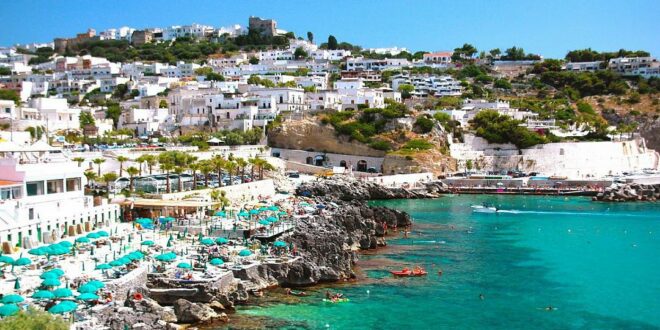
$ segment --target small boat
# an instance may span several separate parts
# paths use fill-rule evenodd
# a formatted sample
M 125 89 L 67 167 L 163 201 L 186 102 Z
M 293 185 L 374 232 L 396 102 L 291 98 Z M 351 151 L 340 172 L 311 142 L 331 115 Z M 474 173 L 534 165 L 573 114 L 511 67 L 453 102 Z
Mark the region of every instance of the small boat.
M 419 277 L 420 276 L 424 276 L 428 274 L 424 269 L 420 268 L 419 268 L 412 271 L 412 275 L 411 276 Z
M 290 291 L 290 294 L 294 296 L 305 296 L 307 295 L 305 291 Z
M 482 213 L 495 213 L 498 211 L 496 207 L 487 205 L 472 205 L 471 207 L 473 212 Z
M 342 303 L 351 301 L 348 299 L 350 298 L 336 298 L 328 299 L 324 298 L 323 300 L 324 302 L 335 303 Z
M 412 275 L 412 271 L 411 270 L 407 268 L 404 268 L 400 271 L 390 271 L 390 273 L 396 277 L 408 277 Z

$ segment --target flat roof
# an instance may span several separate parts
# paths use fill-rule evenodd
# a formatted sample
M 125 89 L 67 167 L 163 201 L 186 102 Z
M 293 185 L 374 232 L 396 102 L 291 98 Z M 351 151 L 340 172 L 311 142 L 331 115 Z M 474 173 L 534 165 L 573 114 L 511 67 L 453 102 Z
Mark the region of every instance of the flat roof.
M 135 201 L 131 201 L 127 200 L 121 203 L 122 204 L 127 205 L 132 204 L 136 207 L 187 207 L 192 208 L 213 206 L 218 204 L 218 202 L 205 202 L 199 201 L 177 200 L 170 200 L 148 199 L 136 199 Z

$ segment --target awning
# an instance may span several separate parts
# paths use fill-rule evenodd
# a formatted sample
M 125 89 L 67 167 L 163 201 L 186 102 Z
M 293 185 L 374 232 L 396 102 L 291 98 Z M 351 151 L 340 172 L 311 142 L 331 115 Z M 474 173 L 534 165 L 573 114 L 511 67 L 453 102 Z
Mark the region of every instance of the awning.
M 200 201 L 178 200 L 170 200 L 148 199 L 136 199 L 134 202 L 126 201 L 121 204 L 133 204 L 134 207 L 155 207 L 159 208 L 166 207 L 182 207 L 193 208 L 210 207 L 218 204 L 220 202 L 206 202 Z

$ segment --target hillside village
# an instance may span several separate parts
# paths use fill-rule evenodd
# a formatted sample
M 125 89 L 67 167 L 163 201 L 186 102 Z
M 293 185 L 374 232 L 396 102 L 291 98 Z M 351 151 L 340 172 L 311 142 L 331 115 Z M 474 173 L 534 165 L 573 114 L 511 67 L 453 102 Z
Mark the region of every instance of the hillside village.
M 319 171 L 313 167 L 342 167 L 355 171 L 391 174 L 431 171 L 437 175 L 469 170 L 506 171 L 517 170 L 576 176 L 579 169 L 561 171 L 521 150 L 540 148 L 547 144 L 568 143 L 567 149 L 587 147 L 576 142 L 618 141 L 637 151 L 620 157 L 633 157 L 637 169 L 657 167 L 658 130 L 660 62 L 645 51 L 598 52 L 590 49 L 570 51 L 564 59 L 547 59 L 515 46 L 505 49 L 479 50 L 469 43 L 448 51 L 411 51 L 399 47 L 366 49 L 331 37 L 321 40 L 309 32 L 301 37 L 279 28 L 275 20 L 250 17 L 247 26 L 216 27 L 197 24 L 138 30 L 126 27 L 98 32 L 92 29 L 72 37 L 57 37 L 51 43 L 20 45 L 0 49 L 0 121 L 5 139 L 10 139 L 9 132 L 29 132 L 29 142 L 47 138 L 48 143 L 87 150 L 142 146 L 190 145 L 204 151 L 213 145 L 269 144 L 272 155 L 300 165 L 299 169 Z M 617 167 L 598 174 L 616 174 Z M 587 162 L 575 158 L 566 162 Z

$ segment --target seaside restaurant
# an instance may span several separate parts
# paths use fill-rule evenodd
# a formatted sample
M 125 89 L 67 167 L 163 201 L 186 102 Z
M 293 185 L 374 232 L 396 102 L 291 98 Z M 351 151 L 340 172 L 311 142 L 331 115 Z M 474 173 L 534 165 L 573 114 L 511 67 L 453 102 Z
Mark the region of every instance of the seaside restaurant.
M 140 217 L 155 219 L 161 217 L 173 217 L 179 219 L 203 219 L 206 214 L 216 206 L 219 202 L 214 202 L 187 200 L 172 200 L 150 199 L 141 199 L 127 199 L 119 203 L 122 209 L 123 221 L 132 221 Z

